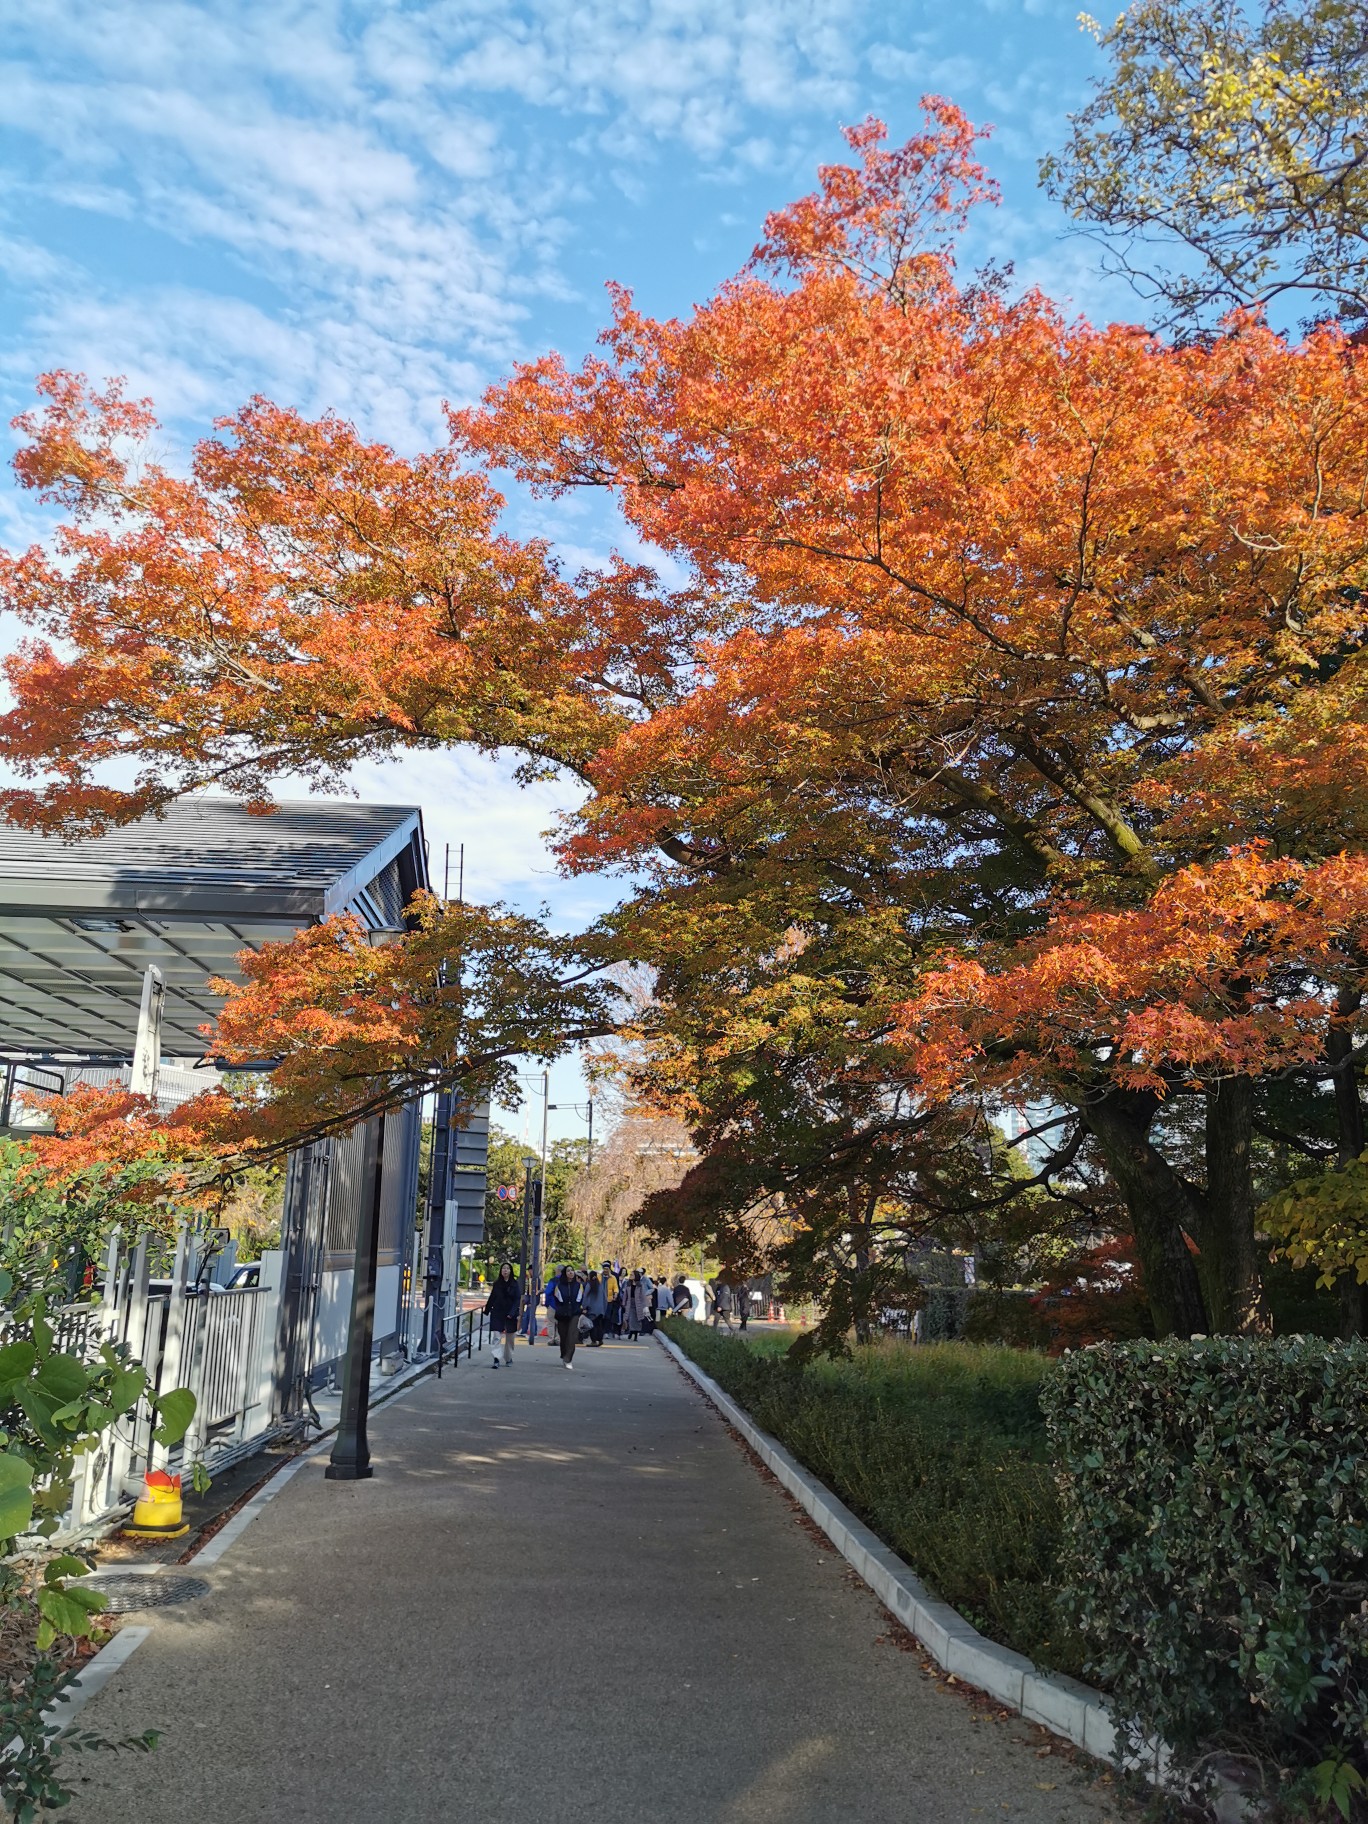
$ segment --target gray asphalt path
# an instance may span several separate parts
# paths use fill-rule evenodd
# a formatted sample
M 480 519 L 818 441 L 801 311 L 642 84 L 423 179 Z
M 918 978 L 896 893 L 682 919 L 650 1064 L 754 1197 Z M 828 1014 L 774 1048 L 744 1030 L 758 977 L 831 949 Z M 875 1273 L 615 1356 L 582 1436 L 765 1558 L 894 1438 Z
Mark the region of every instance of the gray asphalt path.
M 541 1345 L 494 1373 L 485 1358 L 420 1383 L 373 1418 L 374 1481 L 349 1485 L 324 1482 L 321 1458 L 304 1468 L 209 1572 L 213 1595 L 188 1608 L 155 1612 L 154 1632 L 81 1719 L 111 1737 L 155 1726 L 164 1732 L 155 1756 L 81 1757 L 74 1824 L 236 1824 L 266 1818 L 297 1824 L 577 1823 L 614 1824 L 958 1824 L 1003 1817 L 1038 1824 L 1097 1824 L 1114 1813 L 1108 1796 L 1060 1755 L 1041 1760 L 1025 1726 L 982 1713 L 886 1641 L 887 1616 L 836 1556 L 801 1527 L 780 1491 L 760 1476 L 712 1410 L 653 1343 L 581 1351 L 571 1374 Z

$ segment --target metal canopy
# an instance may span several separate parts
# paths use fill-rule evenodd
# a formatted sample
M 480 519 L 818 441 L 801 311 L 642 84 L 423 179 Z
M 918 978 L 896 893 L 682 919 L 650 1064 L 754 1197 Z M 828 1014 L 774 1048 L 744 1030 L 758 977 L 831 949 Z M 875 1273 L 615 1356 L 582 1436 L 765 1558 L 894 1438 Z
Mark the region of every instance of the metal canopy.
M 239 980 L 236 953 L 284 937 L 335 912 L 354 911 L 370 929 L 396 925 L 411 894 L 428 882 L 420 811 L 321 799 L 281 804 L 273 815 L 254 815 L 234 799 L 204 798 L 178 802 L 165 813 L 94 838 L 70 842 L 0 824 L 0 1056 L 125 1058 L 131 1054 L 145 968 L 156 963 L 168 988 L 161 1040 L 166 1056 L 198 1057 L 204 1050 L 203 1032 L 222 1003 L 206 987 L 211 975 Z

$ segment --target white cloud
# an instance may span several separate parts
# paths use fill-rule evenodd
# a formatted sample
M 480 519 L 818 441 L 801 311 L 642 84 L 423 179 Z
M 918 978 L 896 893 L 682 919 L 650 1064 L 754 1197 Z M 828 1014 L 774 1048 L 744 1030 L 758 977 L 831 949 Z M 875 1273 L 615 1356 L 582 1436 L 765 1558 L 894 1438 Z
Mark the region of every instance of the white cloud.
M 329 0 L 244 0 L 230 8 L 181 0 L 34 0 L 7 24 L 7 60 L 0 68 L 0 121 L 27 155 L 11 161 L 0 195 L 16 221 L 57 209 L 211 255 L 218 271 L 218 301 L 198 283 L 139 274 L 44 270 L 36 242 L 28 241 L 29 309 L 0 357 L 12 375 L 54 364 L 128 373 L 187 418 L 234 403 L 214 389 L 239 380 L 315 405 L 379 415 L 366 425 L 410 443 L 430 433 L 443 390 L 465 398 L 527 348 L 535 306 L 579 296 L 562 265 L 574 218 L 608 183 L 643 201 L 642 168 L 668 146 L 718 170 L 762 166 L 775 155 L 756 119 L 838 111 L 852 98 L 858 0 L 522 0 L 438 1 L 352 20 Z

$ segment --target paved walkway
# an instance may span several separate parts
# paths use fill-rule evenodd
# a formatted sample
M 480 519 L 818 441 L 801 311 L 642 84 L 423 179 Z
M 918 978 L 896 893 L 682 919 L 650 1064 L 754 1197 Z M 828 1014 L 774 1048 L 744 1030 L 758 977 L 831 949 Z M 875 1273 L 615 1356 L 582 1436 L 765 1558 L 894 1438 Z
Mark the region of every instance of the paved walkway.
M 1114 1805 L 1061 1755 L 1041 1760 L 1024 1725 L 1002 1722 L 923 1674 L 915 1657 L 881 1641 L 888 1618 L 830 1549 L 814 1540 L 664 1353 L 649 1342 L 581 1353 L 571 1374 L 541 1345 L 494 1373 L 486 1356 L 417 1385 L 374 1416 L 375 1480 L 351 1485 L 324 1482 L 321 1457 L 304 1467 L 210 1571 L 214 1594 L 185 1609 L 156 1611 L 154 1632 L 81 1719 L 109 1736 L 157 1726 L 164 1732 L 155 1756 L 81 1757 L 71 1824 L 387 1823 L 560 1824 L 959 1824 L 1003 1817 L 1035 1824 L 1102 1824 Z

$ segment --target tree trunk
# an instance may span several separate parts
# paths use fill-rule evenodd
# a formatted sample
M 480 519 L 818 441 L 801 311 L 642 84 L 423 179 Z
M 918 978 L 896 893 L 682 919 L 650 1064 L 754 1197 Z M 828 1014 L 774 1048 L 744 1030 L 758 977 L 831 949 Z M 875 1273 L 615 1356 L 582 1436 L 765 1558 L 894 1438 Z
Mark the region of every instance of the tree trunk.
M 1157 1336 L 1186 1336 L 1207 1333 L 1208 1323 L 1197 1269 L 1185 1236 L 1196 1227 L 1196 1214 L 1188 1187 L 1148 1139 L 1148 1129 L 1159 1104 L 1153 1097 L 1114 1089 L 1081 1112 L 1127 1205 Z
M 1366 1146 L 1363 1106 L 1354 1063 L 1351 1019 L 1360 1009 L 1362 997 L 1358 990 L 1345 988 L 1336 999 L 1336 1016 L 1327 1033 L 1326 1052 L 1331 1069 L 1338 1124 L 1338 1160 L 1342 1167 L 1359 1158 Z M 1368 1333 L 1368 1287 L 1358 1285 L 1352 1272 L 1346 1272 L 1339 1278 L 1338 1289 L 1341 1312 L 1341 1334 L 1346 1340 Z
M 852 1212 L 852 1230 L 854 1271 L 851 1280 L 853 1323 L 857 1344 L 869 1344 L 876 1336 L 872 1300 L 872 1283 L 875 1258 L 872 1243 L 872 1216 L 876 1203 L 876 1193 L 870 1193 L 865 1207 L 856 1218 Z
M 1232 1077 L 1212 1086 L 1206 1094 L 1207 1191 L 1197 1236 L 1201 1252 L 1199 1267 L 1213 1332 L 1233 1334 L 1271 1334 L 1271 1321 L 1263 1294 L 1259 1249 L 1256 1239 L 1252 1160 L 1254 1081 L 1248 1077 Z

